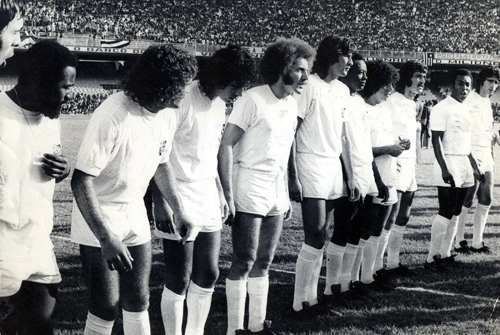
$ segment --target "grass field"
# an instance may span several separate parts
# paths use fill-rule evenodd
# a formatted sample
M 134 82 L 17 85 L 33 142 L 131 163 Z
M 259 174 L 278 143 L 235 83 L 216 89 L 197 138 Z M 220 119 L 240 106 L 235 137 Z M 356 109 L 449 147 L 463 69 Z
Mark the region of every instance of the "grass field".
M 403 245 L 402 261 L 417 272 L 417 276 L 399 281 L 397 290 L 384 294 L 374 294 L 371 303 L 359 304 L 352 308 L 339 310 L 343 317 L 325 318 L 315 322 L 301 323 L 283 317 L 290 310 L 292 302 L 295 263 L 303 238 L 300 207 L 295 204 L 293 219 L 286 223 L 278 250 L 270 272 L 270 288 L 267 318 L 273 321 L 273 328 L 280 334 L 357 334 L 361 335 L 374 334 L 500 334 L 500 311 L 496 308 L 500 297 L 500 215 L 498 201 L 494 200 L 485 234 L 485 243 L 493 250 L 491 255 L 458 256 L 465 266 L 446 274 L 431 273 L 423 269 L 430 237 L 430 225 L 437 211 L 437 191 L 431 184 L 432 151 L 423 149 L 417 172 L 419 183 L 412 214 Z M 72 196 L 68 178 L 57 186 L 54 202 L 55 212 L 55 222 L 53 238 L 63 280 L 61 284 L 54 318 L 57 324 L 56 334 L 82 334 L 86 315 L 87 292 L 83 284 L 78 248 L 69 241 Z M 229 228 L 224 227 L 220 262 L 221 274 L 214 293 L 211 311 L 207 322 L 205 334 L 226 334 L 226 308 L 224 283 L 230 263 L 231 244 Z M 152 334 L 164 334 L 160 311 L 160 302 L 164 270 L 162 260 L 162 250 L 158 240 L 153 240 L 153 266 L 150 286 L 151 290 L 150 313 Z M 63 150 L 73 164 L 89 117 L 79 116 L 62 116 L 63 136 Z M 121 320 L 116 320 L 113 334 L 122 334 Z M 470 216 L 466 235 L 470 241 L 472 229 Z M 500 199 L 498 183 L 494 192 L 494 198 Z M 320 281 L 320 293 L 324 287 L 324 277 Z

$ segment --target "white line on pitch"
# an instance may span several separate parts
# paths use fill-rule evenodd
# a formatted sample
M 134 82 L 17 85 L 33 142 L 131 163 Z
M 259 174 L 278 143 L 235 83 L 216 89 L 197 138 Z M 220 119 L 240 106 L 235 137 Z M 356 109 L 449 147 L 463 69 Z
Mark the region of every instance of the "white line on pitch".
M 51 235 L 52 238 L 54 238 L 68 242 L 71 242 L 71 239 L 67 237 L 59 236 L 55 235 Z

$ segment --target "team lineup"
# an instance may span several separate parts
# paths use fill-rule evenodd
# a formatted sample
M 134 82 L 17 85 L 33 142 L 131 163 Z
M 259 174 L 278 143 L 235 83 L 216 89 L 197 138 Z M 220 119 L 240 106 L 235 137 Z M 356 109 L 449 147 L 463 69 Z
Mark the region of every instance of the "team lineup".
M 111 334 L 117 315 L 123 314 L 123 334 L 151 334 L 149 315 L 150 277 L 152 266 L 151 228 L 143 196 L 150 188 L 155 238 L 162 239 L 165 275 L 160 308 L 166 335 L 203 334 L 219 272 L 222 224 L 231 226 L 232 262 L 224 285 L 227 304 L 227 334 L 276 334 L 266 315 L 269 290 L 269 272 L 285 221 L 291 217 L 291 202 L 301 203 L 304 240 L 296 260 L 293 301 L 285 317 L 303 321 L 342 316 L 337 310 L 358 301 L 370 301 L 371 292 L 386 292 L 396 289 L 396 278 L 414 276 L 409 264 L 401 264 L 400 253 L 417 186 L 417 136 L 424 107 L 418 99 L 425 87 L 429 68 L 416 61 L 407 61 L 398 69 L 385 61 L 365 61 L 349 37 L 325 36 L 316 50 L 298 38 L 282 38 L 269 45 L 258 63 L 245 48 L 231 45 L 221 49 L 199 66 L 193 54 L 170 44 L 148 47 L 122 82 L 122 90 L 110 96 L 92 114 L 74 165 L 69 163 L 61 150 L 60 108 L 70 98 L 77 74 L 78 58 L 65 47 L 48 39 L 37 43 L 25 52 L 17 84 L 8 92 L 0 92 L 0 313 L 0 334 L 54 334 L 52 315 L 61 278 L 51 240 L 54 187 L 72 173 L 71 186 L 74 197 L 71 221 L 71 241 L 79 245 L 84 281 L 90 295 L 84 335 Z M 429 127 L 435 159 L 433 184 L 437 187 L 438 210 L 433 219 L 426 263 L 417 265 L 427 270 L 451 275 L 460 264 L 456 254 L 491 253 L 482 240 L 492 201 L 494 168 L 493 146 L 497 143 L 490 98 L 500 85 L 500 68 L 489 66 L 482 69 L 474 80 L 471 72 L 461 68 L 450 76 L 450 95 L 431 109 Z M 0 63 L 12 57 L 23 23 L 23 1 L 0 0 Z M 465 220 L 476 197 L 478 202 L 473 215 L 473 238 L 470 245 L 465 238 Z M 320 272 L 326 258 L 326 284 L 323 292 L 318 292 Z M 226 106 L 233 102 L 232 112 L 226 120 Z

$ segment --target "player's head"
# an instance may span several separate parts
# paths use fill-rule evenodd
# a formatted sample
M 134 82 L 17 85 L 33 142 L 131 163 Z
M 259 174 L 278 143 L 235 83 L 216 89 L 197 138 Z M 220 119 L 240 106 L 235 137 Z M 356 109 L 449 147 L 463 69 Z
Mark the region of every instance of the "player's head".
M 314 57 L 315 53 L 314 49 L 304 41 L 295 38 L 289 39 L 280 39 L 267 47 L 263 57 L 260 63 L 260 73 L 265 84 L 272 85 L 276 83 L 282 78 L 284 85 L 288 86 L 295 91 L 300 90 L 307 80 L 307 73 L 309 65 Z M 297 69 L 305 67 L 307 68 L 305 74 L 297 78 Z
M 419 62 L 414 60 L 409 60 L 403 64 L 399 70 L 399 80 L 396 84 L 396 91 L 404 95 L 405 90 L 410 90 L 412 94 L 421 94 L 425 87 L 425 83 L 428 67 Z
M 155 112 L 168 107 L 176 108 L 184 95 L 185 88 L 196 74 L 197 69 L 197 65 L 195 57 L 186 51 L 170 44 L 159 45 L 151 46 L 140 56 L 131 72 L 125 77 L 122 84 L 125 94 L 141 106 Z
M 388 96 L 392 93 L 394 85 L 398 81 L 399 77 L 397 69 L 389 63 L 381 60 L 367 61 L 367 74 L 368 78 L 364 89 L 360 91 L 361 96 L 366 99 L 376 95 L 377 102 L 381 102 L 387 99 Z
M 249 52 L 245 48 L 238 46 L 231 45 L 217 51 L 203 66 L 200 66 L 199 73 L 199 82 L 205 94 L 212 99 L 217 96 L 226 102 L 233 100 L 239 96 L 241 96 L 242 90 L 256 80 L 258 75 L 255 61 Z
M 78 58 L 69 49 L 53 40 L 42 40 L 34 45 L 24 53 L 19 72 L 18 85 L 25 88 L 31 93 L 39 108 L 39 111 L 50 118 L 57 118 L 60 112 L 61 106 L 70 99 L 70 89 L 74 86 L 76 74 L 76 68 L 78 64 Z
M 362 90 L 365 86 L 367 79 L 367 67 L 363 57 L 359 52 L 355 52 L 352 54 L 352 58 L 353 64 L 345 77 L 340 77 L 339 80 L 349 87 L 351 94 L 358 91 Z
M 500 78 L 500 69 L 495 66 L 487 66 L 480 71 L 474 83 L 474 87 L 476 91 L 480 94 L 485 97 L 490 96 L 498 89 Z
M 4 67 L 6 59 L 7 59 L 13 56 L 14 52 L 14 46 L 20 43 L 20 30 L 23 25 L 24 7 L 24 0 L 0 0 L 0 65 Z
M 318 74 L 320 78 L 324 78 L 332 71 L 335 78 L 346 76 L 352 63 L 351 56 L 356 49 L 354 45 L 349 38 L 337 36 L 328 36 L 321 41 L 317 51 L 316 57 L 312 68 L 312 72 Z
M 462 102 L 466 99 L 472 88 L 473 78 L 471 73 L 469 70 L 462 68 L 453 73 L 451 80 L 451 97 L 460 102 Z

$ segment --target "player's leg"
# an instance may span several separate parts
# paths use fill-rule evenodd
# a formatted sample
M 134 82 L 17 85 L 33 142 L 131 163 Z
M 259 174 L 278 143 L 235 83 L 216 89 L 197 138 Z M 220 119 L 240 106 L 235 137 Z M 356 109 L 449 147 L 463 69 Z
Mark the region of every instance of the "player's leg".
M 333 210 L 333 204 L 323 199 L 305 198 L 301 204 L 305 240 L 298 257 L 296 265 L 293 307 L 295 311 L 301 311 L 303 302 L 307 302 L 311 305 L 317 304 L 317 283 L 312 282 L 316 276 L 316 272 L 320 271 L 323 255 L 323 248 L 325 241 L 328 228 L 327 223 L 327 213 L 332 211 L 326 206 L 332 206 Z
M 493 188 L 494 184 L 494 175 L 493 171 L 485 171 L 485 183 L 483 184 L 479 183 L 479 188 L 477 194 L 478 199 L 478 203 L 475 210 L 474 217 L 473 239 L 471 251 L 475 252 L 484 253 L 488 253 L 490 252 L 488 247 L 484 246 L 483 239 L 483 235 L 489 212 L 492 201 Z
M 384 274 L 382 265 L 383 255 L 379 247 L 381 236 L 388 218 L 391 212 L 392 205 L 377 205 L 379 208 L 378 213 L 374 221 L 371 233 L 366 244 L 362 262 L 362 272 L 361 270 L 362 278 L 361 280 L 364 284 L 374 280 L 378 282 L 371 286 L 375 289 L 390 289 L 396 285 Z M 379 267 L 376 267 L 377 262 Z
M 461 212 L 458 218 L 457 227 L 456 239 L 454 248 L 456 252 L 466 254 L 470 253 L 469 246 L 465 238 L 465 227 L 469 213 L 471 207 L 472 207 L 474 199 L 479 187 L 479 184 L 477 180 L 475 180 L 475 185 L 467 188 L 467 193 L 462 207 Z
M 152 257 L 151 248 L 151 241 L 141 245 L 128 247 L 130 254 L 134 260 L 132 270 L 120 274 L 120 293 L 123 312 L 124 335 L 143 335 L 150 334 L 150 326 L 148 310 L 149 304 L 149 283 L 151 268 Z
M 184 244 L 177 240 L 163 239 L 163 246 L 165 269 L 165 285 L 163 289 L 161 301 L 161 309 L 163 322 L 166 334 L 178 335 L 182 335 L 182 327 L 184 307 L 184 302 L 186 297 L 186 293 L 191 277 L 191 273 L 193 265 L 193 256 L 194 242 L 190 241 Z
M 89 292 L 89 309 L 85 327 L 84 335 L 107 335 L 111 334 L 113 324 L 118 312 L 118 307 L 120 298 L 119 291 L 119 272 L 109 270 L 106 263 L 102 257 L 100 248 L 82 245 L 80 245 L 80 251 L 84 276 Z
M 457 231 L 458 219 L 461 212 L 464 201 L 468 191 L 468 188 L 454 188 L 451 194 L 454 200 L 452 211 L 454 212 L 448 224 L 442 243 L 440 251 L 440 256 L 448 261 L 452 261 L 455 259 L 451 255 L 451 251 L 453 243 Z
M 269 282 L 268 271 L 274 257 L 281 233 L 283 225 L 283 214 L 263 218 L 260 227 L 257 254 L 248 278 L 249 312 L 249 316 L 248 327 L 251 332 L 257 332 L 264 330 L 264 323 L 266 316 L 268 292 L 269 290 Z
M 227 335 L 234 335 L 236 330 L 240 329 L 244 329 L 244 320 L 248 275 L 257 257 L 260 229 L 262 222 L 262 216 L 248 213 L 237 212 L 232 227 L 232 243 L 233 249 L 232 262 L 226 282 L 226 293 L 228 313 L 228 326 Z
M 214 287 L 219 275 L 219 269 L 218 264 L 221 240 L 221 235 L 220 231 L 205 233 L 201 231 L 194 242 L 192 279 L 190 283 L 186 299 L 188 316 L 185 333 L 188 334 L 199 335 L 203 334 L 204 328 L 210 308 Z

